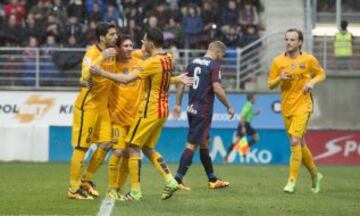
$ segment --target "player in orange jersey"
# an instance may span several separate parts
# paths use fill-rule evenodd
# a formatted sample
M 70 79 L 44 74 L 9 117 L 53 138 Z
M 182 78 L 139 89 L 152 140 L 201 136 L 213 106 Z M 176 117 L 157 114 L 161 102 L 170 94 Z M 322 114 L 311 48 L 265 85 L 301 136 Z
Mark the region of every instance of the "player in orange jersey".
M 142 68 L 127 74 L 113 74 L 95 66 L 91 67 L 91 72 L 108 78 L 121 83 L 130 83 L 141 78 L 145 83 L 145 90 L 143 93 L 144 98 L 141 103 L 136 119 L 131 126 L 128 134 L 125 140 L 129 145 L 129 170 L 131 181 L 131 191 L 125 196 L 129 200 L 140 200 L 142 197 L 140 186 L 141 149 L 148 158 L 149 158 L 155 167 L 161 174 L 164 178 L 166 182 L 165 188 L 161 197 L 163 199 L 169 199 L 178 188 L 178 185 L 162 156 L 158 152 L 154 150 L 156 144 L 163 126 L 168 116 L 168 92 L 173 66 L 172 56 L 161 49 L 164 41 L 163 34 L 158 28 L 148 30 L 144 37 L 143 46 L 150 57 L 141 64 Z
M 308 122 L 313 109 L 312 90 L 316 84 L 325 79 L 325 73 L 314 56 L 304 52 L 301 49 L 304 40 L 302 31 L 295 29 L 288 29 L 285 35 L 285 39 L 286 51 L 274 58 L 271 65 L 268 83 L 269 88 L 273 89 L 280 86 L 282 100 L 281 105 L 281 109 L 285 125 L 291 144 L 290 171 L 288 181 L 283 190 L 288 193 L 294 193 L 300 166 L 303 162 L 311 175 L 312 181 L 312 192 L 317 193 L 320 191 L 320 183 L 323 176 L 317 170 L 311 153 L 305 142 L 304 135 L 307 129 Z
M 114 65 L 110 65 L 102 59 L 109 59 L 115 56 L 116 52 L 113 48 L 103 51 L 107 48 L 114 46 L 117 36 L 115 25 L 105 23 L 101 23 L 96 27 L 97 43 L 89 48 L 83 59 L 81 75 L 81 80 L 92 80 L 94 87 L 90 89 L 86 88 L 82 88 L 75 102 L 73 118 L 72 137 L 73 152 L 70 169 L 70 186 L 68 192 L 68 197 L 72 199 L 91 199 L 99 195 L 90 179 L 101 164 L 107 152 L 107 150 L 111 145 L 111 123 L 108 108 L 108 95 L 111 88 L 111 81 L 100 76 L 91 74 L 88 68 L 92 65 L 99 65 L 102 69 L 111 70 Z M 83 160 L 88 149 L 92 143 L 100 143 L 91 160 L 86 172 L 81 178 L 82 170 Z

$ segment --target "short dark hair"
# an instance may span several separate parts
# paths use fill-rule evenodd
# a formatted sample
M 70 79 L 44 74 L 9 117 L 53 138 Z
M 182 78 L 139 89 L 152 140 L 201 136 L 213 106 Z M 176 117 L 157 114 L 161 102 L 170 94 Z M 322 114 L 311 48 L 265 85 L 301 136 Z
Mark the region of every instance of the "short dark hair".
M 291 32 L 296 32 L 298 35 L 298 39 L 302 41 L 303 42 L 304 42 L 304 38 L 303 33 L 301 30 L 295 28 L 291 28 L 287 30 L 286 33 Z M 301 45 L 300 48 L 301 50 Z
M 156 47 L 161 47 L 164 43 L 164 39 L 163 32 L 158 28 L 150 28 L 152 29 L 148 29 L 146 33 L 147 37 L 146 39 L 152 42 L 153 42 Z
M 247 95 L 247 99 L 248 101 L 254 98 L 256 96 L 254 94 L 250 93 L 248 94 Z
M 346 30 L 348 25 L 348 21 L 346 20 L 342 20 L 340 25 L 341 29 L 341 30 L 345 31 Z
M 132 42 L 132 37 L 130 35 L 122 33 L 118 34 L 118 35 L 115 45 L 118 47 L 120 47 L 123 42 L 127 40 L 131 40 Z
M 100 36 L 106 36 L 107 32 L 108 34 L 109 29 L 114 28 L 115 28 L 117 27 L 113 24 L 108 23 L 104 22 L 100 23 L 96 26 L 95 32 L 96 30 L 96 39 L 99 43 L 100 39 Z

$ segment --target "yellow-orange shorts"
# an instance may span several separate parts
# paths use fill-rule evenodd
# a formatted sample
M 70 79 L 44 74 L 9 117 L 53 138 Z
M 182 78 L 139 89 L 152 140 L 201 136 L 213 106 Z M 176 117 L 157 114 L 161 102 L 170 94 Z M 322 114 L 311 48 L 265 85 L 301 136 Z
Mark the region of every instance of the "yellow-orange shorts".
M 74 106 L 73 120 L 72 131 L 72 143 L 73 147 L 77 147 L 88 148 L 92 143 L 96 143 L 111 142 L 111 123 L 109 113 L 107 109 L 100 109 L 102 110 L 94 109 L 88 109 L 82 110 Z
M 115 149 L 126 149 L 127 147 L 125 140 L 126 135 L 127 136 L 129 129 L 129 127 L 127 126 L 123 126 L 119 124 L 112 124 L 112 140 L 113 144 L 112 148 Z
M 310 117 L 310 113 L 306 113 L 299 115 L 295 115 L 287 117 L 284 117 L 285 128 L 286 128 L 288 134 L 299 138 L 302 138 L 305 133 L 307 129 L 308 124 Z
M 139 146 L 140 147 L 147 147 L 153 149 L 156 145 L 160 135 L 163 127 L 166 121 L 166 118 L 160 118 L 162 119 L 154 118 L 149 118 L 137 117 L 131 126 L 126 138 L 125 141 L 130 144 Z

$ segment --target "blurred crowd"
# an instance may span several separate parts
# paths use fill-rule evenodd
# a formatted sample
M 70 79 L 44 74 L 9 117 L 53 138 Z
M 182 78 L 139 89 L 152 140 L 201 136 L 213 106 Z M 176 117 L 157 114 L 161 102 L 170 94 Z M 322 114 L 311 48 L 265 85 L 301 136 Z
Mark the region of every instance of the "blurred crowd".
M 0 0 L 0 46 L 54 47 L 85 47 L 95 42 L 95 27 L 97 23 L 103 21 L 116 23 L 122 31 L 132 36 L 138 47 L 144 32 L 149 28 L 159 27 L 163 30 L 167 48 L 171 47 L 197 49 L 205 48 L 209 42 L 215 39 L 221 39 L 229 47 L 242 47 L 258 39 L 261 26 L 259 15 L 264 9 L 259 0 L 128 0 Z
M 342 0 L 341 2 L 342 12 L 345 13 L 356 13 L 360 12 L 360 1 L 358 0 Z M 336 10 L 336 0 L 317 0 L 317 11 L 322 12 L 330 13 L 334 13 Z

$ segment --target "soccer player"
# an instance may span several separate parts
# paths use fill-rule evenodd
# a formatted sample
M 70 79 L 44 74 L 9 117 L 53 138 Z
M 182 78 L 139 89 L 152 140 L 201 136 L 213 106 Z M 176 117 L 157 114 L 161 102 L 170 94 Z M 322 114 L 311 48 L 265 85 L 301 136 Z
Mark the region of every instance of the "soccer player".
M 183 190 L 191 190 L 183 184 L 182 180 L 186 173 L 192 162 L 194 152 L 199 145 L 200 147 L 200 158 L 208 178 L 208 187 L 211 189 L 215 189 L 227 187 L 230 183 L 217 178 L 214 172 L 213 167 L 208 148 L 209 142 L 209 131 L 211 123 L 213 111 L 213 107 L 215 94 L 226 108 L 231 118 L 234 116 L 234 111 L 226 97 L 226 96 L 221 84 L 221 75 L 220 66 L 216 61 L 222 60 L 226 52 L 226 46 L 220 41 L 215 41 L 210 43 L 206 54 L 206 56 L 194 59 L 187 67 L 187 71 L 189 76 L 194 78 L 194 84 L 190 87 L 187 111 L 189 127 L 187 142 L 186 147 L 181 157 L 179 167 L 175 179 L 179 184 L 179 188 Z M 185 85 L 180 85 L 177 92 L 176 103 L 173 112 L 175 118 L 179 117 L 181 113 L 181 104 Z
M 320 183 L 323 177 L 317 170 L 311 153 L 305 142 L 304 135 L 307 129 L 308 122 L 313 109 L 313 103 L 311 91 L 318 82 L 325 80 L 325 73 L 314 56 L 304 52 L 301 49 L 304 40 L 302 31 L 295 29 L 288 29 L 285 34 L 285 39 L 286 51 L 274 58 L 271 65 L 268 83 L 269 88 L 273 89 L 280 86 L 281 92 L 281 110 L 291 145 L 290 170 L 288 181 L 285 187 L 283 188 L 284 192 L 293 193 L 295 192 L 297 178 L 301 164 L 304 163 L 311 176 L 312 182 L 312 192 L 317 194 L 320 190 Z
M 243 105 L 240 116 L 240 122 L 237 128 L 237 131 L 236 136 L 234 141 L 229 147 L 227 151 L 226 155 L 224 159 L 225 162 L 228 162 L 228 157 L 234 148 L 244 136 L 251 136 L 252 138 L 248 143 L 249 147 L 256 143 L 259 139 L 259 135 L 255 129 L 251 126 L 251 122 L 254 116 L 261 114 L 261 110 L 255 110 L 253 106 L 254 105 L 256 100 L 255 95 L 251 94 L 247 94 L 247 102 Z
M 115 81 L 126 84 L 134 81 L 140 79 L 145 83 L 145 88 L 143 94 L 143 98 L 137 116 L 131 126 L 125 140 L 129 145 L 129 171 L 131 183 L 131 191 L 125 195 L 127 200 L 140 200 L 142 196 L 140 184 L 141 154 L 141 149 L 147 157 L 148 157 L 155 167 L 164 178 L 166 183 L 161 199 L 169 199 L 178 188 L 178 184 L 171 173 L 164 159 L 154 148 L 160 135 L 162 128 L 166 121 L 168 116 L 168 91 L 171 78 L 171 74 L 173 67 L 173 60 L 171 55 L 165 52 L 161 48 L 164 42 L 163 33 L 157 28 L 153 28 L 148 30 L 144 36 L 143 43 L 144 48 L 149 57 L 141 65 L 143 69 L 138 69 L 127 74 L 113 74 L 96 66 L 91 66 L 91 72 L 108 78 Z
M 108 96 L 111 86 L 111 81 L 103 77 L 91 74 L 89 70 L 90 65 L 100 64 L 100 67 L 108 70 L 112 70 L 113 65 L 106 61 L 102 61 L 102 59 L 108 59 L 114 57 L 116 53 L 115 49 L 102 50 L 114 46 L 117 36 L 115 25 L 106 23 L 101 23 L 96 28 L 97 44 L 89 48 L 83 59 L 82 65 L 81 80 L 92 80 L 94 87 L 90 89 L 86 88 L 82 88 L 75 102 L 74 108 L 72 134 L 72 141 L 73 151 L 70 169 L 70 186 L 68 192 L 68 197 L 72 199 L 92 199 L 100 194 L 94 189 L 94 185 L 90 180 L 102 162 L 108 150 L 111 146 L 111 123 L 108 108 Z M 81 177 L 82 172 L 83 160 L 88 149 L 92 143 L 100 143 L 98 147 L 89 163 L 86 173 Z
M 134 119 L 137 113 L 139 105 L 142 99 L 143 83 L 140 79 L 128 84 L 116 83 L 115 82 L 109 95 L 109 108 L 112 125 L 113 147 L 113 151 L 109 160 L 108 171 L 109 176 L 107 197 L 117 200 L 123 200 L 122 188 L 124 185 L 128 176 L 128 157 L 127 146 L 125 142 L 125 138 Z M 141 50 L 133 52 L 133 43 L 131 37 L 126 35 L 119 35 L 117 42 L 118 52 L 115 72 L 125 74 L 136 69 L 136 68 L 140 67 L 142 60 L 140 59 L 143 55 Z

